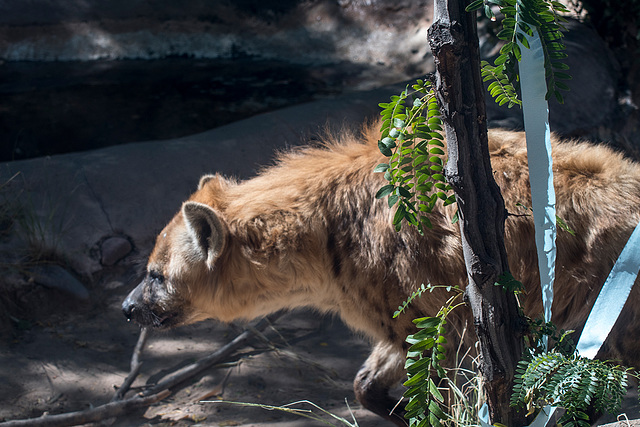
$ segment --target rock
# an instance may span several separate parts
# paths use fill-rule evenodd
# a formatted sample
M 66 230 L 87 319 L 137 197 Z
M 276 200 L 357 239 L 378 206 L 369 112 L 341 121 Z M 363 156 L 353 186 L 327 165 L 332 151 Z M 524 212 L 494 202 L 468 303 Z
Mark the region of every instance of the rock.
M 59 290 L 67 293 L 81 300 L 89 300 L 89 292 L 83 284 L 65 269 L 58 265 L 47 264 L 45 265 L 37 265 L 29 269 L 34 282 L 46 287 Z
M 117 236 L 112 236 L 103 240 L 100 246 L 101 252 L 101 257 L 100 261 L 103 266 L 112 266 L 125 257 L 133 250 L 133 246 L 127 237 Z

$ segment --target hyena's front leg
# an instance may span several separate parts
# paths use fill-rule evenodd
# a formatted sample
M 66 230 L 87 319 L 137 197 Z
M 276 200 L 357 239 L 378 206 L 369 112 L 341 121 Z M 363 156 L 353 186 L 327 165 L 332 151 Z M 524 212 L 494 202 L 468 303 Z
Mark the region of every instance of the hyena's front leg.
M 404 364 L 404 353 L 398 347 L 388 343 L 378 343 L 357 374 L 354 383 L 354 389 L 356 397 L 361 404 L 369 410 L 401 427 L 406 427 L 408 423 L 403 416 L 405 412 L 403 403 L 398 404 L 398 399 L 389 396 L 389 390 L 400 382 L 405 375 Z

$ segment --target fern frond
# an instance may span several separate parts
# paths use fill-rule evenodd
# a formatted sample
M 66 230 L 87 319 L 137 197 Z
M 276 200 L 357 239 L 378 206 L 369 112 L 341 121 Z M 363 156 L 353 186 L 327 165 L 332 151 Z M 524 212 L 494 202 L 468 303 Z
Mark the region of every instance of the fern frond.
M 524 406 L 531 412 L 546 405 L 562 406 L 567 411 L 561 422 L 563 425 L 584 426 L 588 425 L 588 418 L 585 414 L 588 407 L 592 404 L 598 410 L 606 412 L 617 411 L 626 392 L 626 380 L 629 370 L 598 360 L 593 360 L 576 355 L 566 356 L 559 352 L 554 351 L 533 356 L 529 361 L 521 361 L 517 367 L 515 383 L 510 405 L 517 407 Z

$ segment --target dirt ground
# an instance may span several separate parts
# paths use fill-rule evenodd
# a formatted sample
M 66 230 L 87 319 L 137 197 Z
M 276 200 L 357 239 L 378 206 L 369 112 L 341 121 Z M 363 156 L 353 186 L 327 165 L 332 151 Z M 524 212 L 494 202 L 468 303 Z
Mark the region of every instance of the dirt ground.
M 283 316 L 264 332 L 264 338 L 253 337 L 248 346 L 223 363 L 214 367 L 174 388 L 169 398 L 144 410 L 136 411 L 105 424 L 117 426 L 168 425 L 177 426 L 207 425 L 216 426 L 313 426 L 327 424 L 279 411 L 236 405 L 224 402 L 256 403 L 276 406 L 306 400 L 352 422 L 351 410 L 360 426 L 383 426 L 387 424 L 361 407 L 353 398 L 352 379 L 369 351 L 367 342 L 348 331 L 337 319 L 308 312 L 296 312 Z M 131 355 L 139 334 L 139 327 L 126 322 L 120 311 L 120 303 L 135 281 L 121 279 L 133 275 L 116 269 L 93 284 L 91 301 L 83 303 L 69 303 L 67 297 L 50 290 L 39 289 L 48 302 L 67 300 L 65 310 L 57 310 L 15 331 L 9 342 L 0 347 L 0 420 L 18 419 L 87 409 L 109 402 L 128 373 Z M 152 332 L 141 357 L 142 366 L 140 375 L 128 397 L 161 379 L 175 370 L 218 349 L 243 331 L 244 325 L 223 325 L 213 322 L 202 323 L 166 332 Z M 341 425 L 330 416 L 314 410 L 323 419 Z M 294 407 L 307 410 L 314 409 L 311 405 L 300 403 Z
M 362 408 L 354 398 L 351 381 L 370 350 L 367 341 L 351 332 L 337 319 L 306 311 L 287 313 L 265 330 L 262 336 L 254 334 L 246 346 L 224 361 L 172 388 L 170 396 L 158 403 L 94 425 L 105 426 L 262 426 L 292 427 L 296 426 L 347 425 L 335 417 L 341 417 L 353 425 L 379 427 L 392 425 Z M 0 348 L 0 421 L 38 417 L 44 413 L 54 414 L 86 410 L 109 402 L 129 372 L 132 353 L 139 335 L 139 328 L 125 320 L 120 310 L 121 302 L 137 280 L 135 269 L 118 267 L 110 270 L 97 279 L 90 289 L 92 297 L 87 302 L 71 301 L 67 295 L 40 287 L 33 289 L 31 295 L 22 297 L 33 303 L 41 302 L 40 319 L 32 322 L 22 320 Z M 215 351 L 243 332 L 247 325 L 235 324 L 227 325 L 207 321 L 173 330 L 151 332 L 141 356 L 142 369 L 127 397 L 156 384 L 173 372 Z M 624 410 L 629 419 L 638 418 L 637 392 L 632 391 L 625 400 Z M 305 411 L 295 414 L 246 404 L 280 406 L 295 403 L 290 407 Z M 616 421 L 615 416 L 605 416 L 597 424 Z M 323 412 L 311 403 L 327 411 Z

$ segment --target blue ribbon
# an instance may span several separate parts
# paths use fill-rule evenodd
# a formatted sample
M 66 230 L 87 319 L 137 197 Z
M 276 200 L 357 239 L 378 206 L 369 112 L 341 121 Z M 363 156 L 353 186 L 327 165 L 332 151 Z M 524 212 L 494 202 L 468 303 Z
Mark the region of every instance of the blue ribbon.
M 624 247 L 600 292 L 593 306 L 577 345 L 577 350 L 582 357 L 594 358 L 609 334 L 620 314 L 628 297 L 637 277 L 640 266 L 640 224 L 638 224 Z
M 530 48 L 521 48 L 522 57 L 519 64 L 524 120 L 526 135 L 529 173 L 539 270 L 542 289 L 544 316 L 546 322 L 551 321 L 552 314 L 551 309 L 553 298 L 553 285 L 555 277 L 556 249 L 556 198 L 553 183 L 553 178 L 550 133 L 548 114 L 548 104 L 544 97 L 547 90 L 544 63 L 544 54 L 538 31 L 534 30 L 533 36 L 526 35 Z

